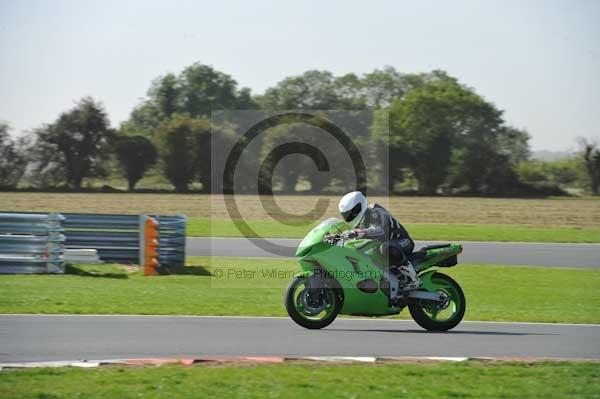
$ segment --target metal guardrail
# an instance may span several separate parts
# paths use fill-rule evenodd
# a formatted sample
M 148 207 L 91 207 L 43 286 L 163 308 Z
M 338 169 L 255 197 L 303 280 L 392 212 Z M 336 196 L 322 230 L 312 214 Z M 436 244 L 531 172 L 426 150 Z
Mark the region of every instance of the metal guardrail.
M 159 262 L 161 266 L 165 265 L 176 268 L 182 268 L 185 264 L 186 227 L 187 219 L 185 215 L 165 216 L 157 215 L 156 217 L 159 223 Z
M 135 215 L 61 213 L 61 228 L 63 249 L 96 249 L 100 259 L 107 262 L 138 263 L 140 250 L 140 216 Z M 0 255 L 9 249 L 17 251 L 32 251 L 28 254 L 42 253 L 44 246 L 42 237 L 48 230 L 46 219 L 49 215 L 29 212 L 23 213 L 6 212 L 0 215 L 9 215 L 6 219 L 0 218 L 0 233 L 5 229 L 9 229 L 15 234 L 29 234 L 30 238 L 11 238 L 0 242 Z M 185 236 L 187 219 L 185 215 L 166 216 L 158 215 L 149 215 L 159 220 L 159 262 L 161 267 L 178 268 L 183 267 L 185 263 Z M 41 263 L 30 260 L 27 266 L 43 272 Z M 13 223 L 18 218 L 22 223 Z
M 111 262 L 138 263 L 139 243 L 139 216 L 135 215 L 84 214 L 74 213 L 65 213 L 65 233 L 67 238 L 65 245 L 67 249 L 89 248 L 97 250 L 99 258 L 104 261 Z
M 0 213 L 0 274 L 11 273 L 64 273 L 64 244 L 65 240 L 63 223 L 65 219 L 61 214 Z
M 67 240 L 65 244 L 66 248 L 89 248 L 96 249 L 101 260 L 105 261 L 139 263 L 140 234 L 140 215 L 115 215 L 66 213 L 65 227 Z M 177 268 L 185 265 L 185 234 L 187 219 L 185 215 L 166 216 L 158 215 L 149 215 L 159 220 L 159 265 Z

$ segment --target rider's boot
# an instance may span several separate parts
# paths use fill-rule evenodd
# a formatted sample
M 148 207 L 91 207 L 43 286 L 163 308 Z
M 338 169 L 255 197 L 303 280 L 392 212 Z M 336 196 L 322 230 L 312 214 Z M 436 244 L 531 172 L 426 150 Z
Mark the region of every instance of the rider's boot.
M 402 291 L 409 291 L 418 288 L 421 282 L 418 276 L 414 267 L 409 260 L 406 264 L 398 266 L 397 269 L 399 274 L 404 277 L 404 279 L 406 282 L 402 288 Z

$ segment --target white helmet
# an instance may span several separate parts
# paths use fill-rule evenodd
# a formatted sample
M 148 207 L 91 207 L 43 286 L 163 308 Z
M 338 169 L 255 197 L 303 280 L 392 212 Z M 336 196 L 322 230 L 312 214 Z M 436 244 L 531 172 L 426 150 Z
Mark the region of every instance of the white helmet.
M 367 201 L 365 197 L 362 193 L 358 191 L 354 191 L 346 194 L 341 199 L 338 206 L 341 214 L 344 220 L 349 223 L 353 227 L 357 227 L 364 215 L 367 209 Z

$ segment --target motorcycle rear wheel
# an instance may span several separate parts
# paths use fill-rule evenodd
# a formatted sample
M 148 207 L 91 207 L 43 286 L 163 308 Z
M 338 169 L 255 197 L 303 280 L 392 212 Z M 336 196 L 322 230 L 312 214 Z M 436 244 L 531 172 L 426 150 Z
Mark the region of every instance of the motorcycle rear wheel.
M 319 293 L 323 297 L 321 302 L 317 304 L 322 307 L 322 310 L 316 313 L 320 308 L 311 308 L 307 306 L 306 299 L 309 294 L 307 290 L 308 277 L 295 277 L 290 283 L 286 291 L 284 303 L 288 314 L 292 320 L 302 327 L 309 329 L 320 329 L 326 327 L 334 321 L 338 314 L 341 308 L 341 303 L 334 288 L 325 281 L 324 283 L 323 292 Z
M 441 287 L 438 291 L 447 295 L 449 300 L 447 306 L 443 309 L 437 309 L 420 304 L 414 303 L 409 304 L 409 311 L 415 322 L 425 329 L 431 331 L 447 331 L 457 326 L 463 319 L 466 309 L 466 300 L 463 292 L 459 284 L 450 277 L 441 273 L 435 273 L 432 277 L 432 282 Z

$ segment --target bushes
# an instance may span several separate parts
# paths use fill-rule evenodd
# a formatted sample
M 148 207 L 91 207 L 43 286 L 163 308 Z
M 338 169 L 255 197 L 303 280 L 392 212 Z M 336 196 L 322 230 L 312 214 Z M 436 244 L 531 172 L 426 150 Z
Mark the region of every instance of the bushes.
M 525 161 L 518 164 L 516 168 L 516 172 L 519 178 L 525 185 L 543 193 L 547 192 L 552 193 L 560 193 L 567 189 L 580 189 L 585 188 L 586 175 L 580 157 L 574 156 L 568 158 L 552 161 L 535 160 Z M 547 194 L 550 195 L 561 195 L 559 194 Z

